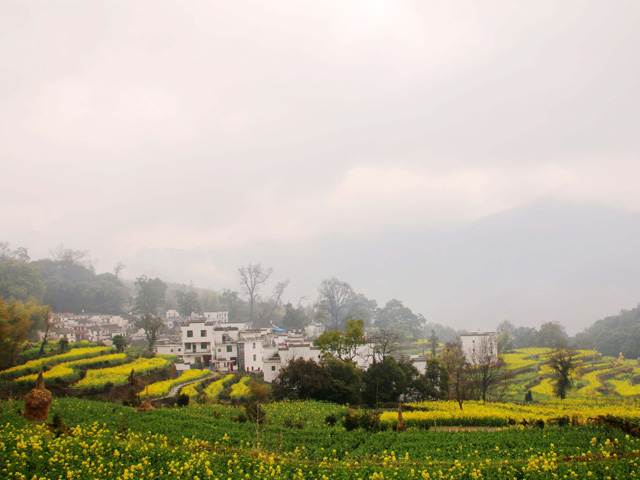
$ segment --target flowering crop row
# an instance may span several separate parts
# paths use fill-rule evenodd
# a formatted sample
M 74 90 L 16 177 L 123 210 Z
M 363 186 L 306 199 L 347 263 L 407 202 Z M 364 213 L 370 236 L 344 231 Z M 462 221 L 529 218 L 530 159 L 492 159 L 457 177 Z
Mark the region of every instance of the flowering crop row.
M 251 379 L 249 376 L 246 376 L 241 378 L 238 382 L 232 385 L 230 397 L 235 398 L 241 398 L 249 395 L 250 391 L 248 385 L 248 384 Z
M 86 347 L 73 349 L 66 353 L 28 361 L 24 364 L 15 366 L 0 372 L 0 377 L 7 378 L 25 375 L 39 372 L 44 366 L 53 365 L 61 363 L 84 358 L 88 358 L 103 354 L 113 349 L 110 347 L 98 347 Z
M 588 418 L 595 418 L 601 415 L 613 415 L 635 421 L 640 421 L 640 406 L 632 402 L 619 403 L 614 405 L 587 404 L 583 402 L 570 402 L 520 405 L 516 404 L 499 403 L 465 402 L 462 411 L 456 402 L 444 401 L 440 402 L 424 402 L 410 405 L 421 410 L 403 412 L 403 418 L 406 425 L 416 426 L 507 426 L 511 422 L 521 422 L 525 420 L 530 424 L 540 419 L 546 422 L 553 418 L 564 417 L 575 418 L 578 422 L 583 422 Z M 397 412 L 384 412 L 381 416 L 381 421 L 393 424 L 397 424 Z
M 148 391 L 150 398 L 158 398 L 167 396 L 172 388 L 177 385 L 206 377 L 210 375 L 210 371 L 206 369 L 189 369 L 191 370 L 186 370 L 177 378 L 153 383 L 148 386 L 148 390 L 146 390 L 139 395 L 143 396 Z
M 233 374 L 229 374 L 224 377 L 208 385 L 204 392 L 209 400 L 213 400 L 213 399 L 217 398 L 220 393 L 224 388 L 224 384 L 231 380 L 234 376 Z
M 49 370 L 43 373 L 44 380 L 63 380 L 67 382 L 74 381 L 80 377 L 79 369 L 82 367 L 92 366 L 96 364 L 105 365 L 114 365 L 122 363 L 126 360 L 126 354 L 122 353 L 118 354 L 104 355 L 62 363 L 54 366 Z M 17 378 L 12 382 L 16 384 L 34 384 L 39 374 L 32 374 Z
M 114 386 L 124 385 L 133 369 L 136 374 L 147 373 L 157 370 L 162 370 L 170 366 L 171 362 L 163 358 L 156 357 L 149 359 L 140 358 L 131 363 L 103 369 L 88 370 L 85 377 L 74 385 L 73 388 L 78 389 L 95 389 L 104 388 L 109 382 Z

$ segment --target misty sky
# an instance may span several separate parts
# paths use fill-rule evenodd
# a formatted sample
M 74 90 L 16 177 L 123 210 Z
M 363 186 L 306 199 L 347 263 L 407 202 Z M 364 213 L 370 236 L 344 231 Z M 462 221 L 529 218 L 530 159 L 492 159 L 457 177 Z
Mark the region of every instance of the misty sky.
M 373 0 L 349 1 L 134 1 L 22 1 L 0 1 L 0 240 L 29 248 L 32 258 L 46 258 L 54 245 L 90 250 L 98 271 L 111 271 L 118 260 L 126 264 L 125 278 L 145 274 L 210 288 L 238 288 L 237 267 L 254 261 L 273 266 L 278 279 L 290 277 L 289 299 L 314 301 L 319 281 L 334 274 L 381 303 L 395 296 L 426 317 L 455 327 L 492 328 L 503 318 L 534 324 L 547 317 L 516 319 L 495 310 L 466 323 L 454 303 L 431 312 L 429 297 L 406 293 L 401 276 L 380 284 L 344 267 L 349 250 L 340 250 L 340 243 L 359 245 L 400 232 L 461 229 L 486 216 L 524 206 L 543 199 L 639 212 L 640 1 L 603 1 L 410 2 Z M 603 303 L 603 312 L 614 313 L 625 306 L 615 302 Z

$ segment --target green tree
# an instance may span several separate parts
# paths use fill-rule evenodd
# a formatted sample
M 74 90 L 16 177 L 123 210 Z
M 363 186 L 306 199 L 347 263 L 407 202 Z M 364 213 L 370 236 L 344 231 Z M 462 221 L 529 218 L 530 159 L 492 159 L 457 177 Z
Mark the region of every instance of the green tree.
M 188 292 L 181 291 L 177 291 L 176 295 L 178 303 L 178 311 L 182 317 L 189 317 L 193 313 L 199 313 L 201 310 L 199 301 L 197 293 L 191 288 Z
M 449 389 L 449 375 L 445 364 L 436 357 L 432 357 L 427 360 L 425 372 L 420 379 L 420 384 L 418 388 L 422 396 L 422 400 L 439 400 L 446 399 Z
M 406 375 L 393 357 L 389 356 L 384 359 L 384 361 L 371 364 L 367 370 L 364 377 L 365 381 L 364 401 L 371 407 L 378 407 L 379 403 L 395 403 L 406 390 L 407 382 Z
M 314 345 L 319 348 L 325 357 L 332 356 L 340 360 L 348 360 L 352 361 L 357 355 L 358 347 L 366 343 L 364 336 L 364 321 L 361 319 L 351 319 L 347 321 L 344 332 L 337 330 L 326 330 L 314 341 Z
M 321 400 L 325 400 L 326 394 L 330 384 L 329 374 L 326 369 L 311 359 L 307 360 L 300 358 L 291 361 L 283 367 L 278 376 L 274 381 L 272 387 L 272 391 L 273 395 L 276 400 L 303 400 L 308 399 Z
M 556 382 L 553 386 L 555 395 L 559 397 L 563 400 L 566 398 L 567 391 L 572 387 L 572 382 L 571 375 L 575 368 L 575 359 L 578 353 L 572 349 L 560 348 L 554 351 L 549 357 L 548 364 L 555 374 L 555 378 Z
M 514 333 L 516 329 L 514 325 L 510 321 L 505 320 L 499 324 L 496 330 L 498 347 L 499 351 L 504 353 L 514 348 Z
M 63 337 L 61 337 L 58 341 L 58 349 L 60 353 L 64 353 L 69 350 L 69 342 L 67 338 Z
M 402 332 L 405 335 L 418 336 L 422 330 L 423 325 L 419 316 L 414 313 L 400 301 L 396 299 L 392 299 L 387 302 L 384 307 L 379 309 L 376 313 L 376 320 L 375 325 L 379 328 L 384 329 L 388 329 L 392 328 L 396 331 Z
M 429 341 L 431 352 L 432 357 L 435 357 L 437 353 L 438 343 L 438 337 L 434 329 L 431 329 L 431 334 L 429 338 Z
M 20 346 L 27 336 L 32 323 L 31 318 L 44 308 L 40 305 L 34 302 L 30 302 L 26 304 L 18 301 L 5 301 L 0 296 L 0 368 L 6 368 L 12 364 Z
M 326 393 L 326 400 L 330 402 L 341 404 L 347 403 L 353 405 L 361 404 L 362 394 L 364 386 L 364 372 L 360 369 L 351 361 L 343 361 L 331 358 L 326 361 L 324 367 L 328 373 L 329 381 L 329 386 Z
M 238 292 L 228 289 L 223 289 L 222 293 L 220 297 L 222 307 L 228 311 L 229 320 L 233 322 L 240 319 L 243 313 L 244 309 L 244 305 L 242 300 L 240 297 Z
M 361 318 L 365 321 L 365 326 L 370 326 L 374 323 L 377 310 L 378 310 L 376 300 L 367 298 L 363 293 L 357 293 L 354 299 L 353 308 L 351 314 L 352 318 Z
M 12 258 L 8 258 L 0 261 L 0 296 L 8 300 L 15 300 L 25 302 L 32 300 L 39 302 L 43 301 L 46 288 L 39 269 L 35 266 L 25 262 Z
M 117 335 L 112 338 L 113 345 L 117 348 L 116 349 L 117 353 L 121 353 L 124 352 L 124 348 L 126 347 L 128 343 L 125 337 L 121 335 Z
M 147 339 L 148 345 L 148 350 L 151 351 L 155 345 L 160 331 L 163 327 L 163 323 L 161 317 L 156 317 L 148 313 L 146 313 L 140 317 L 136 323 L 136 326 L 144 330 Z
M 536 346 L 541 347 L 548 347 L 558 349 L 565 348 L 568 344 L 568 336 L 564 328 L 557 323 L 551 322 L 546 322 L 541 325 L 536 337 Z
M 159 309 L 164 306 L 167 287 L 165 283 L 158 278 L 150 279 L 143 275 L 136 279 L 135 283 L 137 294 L 134 311 L 139 314 L 153 316 L 158 314 Z
M 285 312 L 283 317 L 281 323 L 282 328 L 289 330 L 295 330 L 303 328 L 309 323 L 307 319 L 306 314 L 304 307 L 300 306 L 294 308 L 290 302 L 284 305 Z

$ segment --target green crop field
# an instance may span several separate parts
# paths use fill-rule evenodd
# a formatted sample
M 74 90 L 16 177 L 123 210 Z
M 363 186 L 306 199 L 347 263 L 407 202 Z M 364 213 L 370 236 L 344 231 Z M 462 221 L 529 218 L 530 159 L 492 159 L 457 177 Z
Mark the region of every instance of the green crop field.
M 20 401 L 0 403 L 0 475 L 8 479 L 133 479 L 152 478 L 175 479 L 374 479 L 393 478 L 458 479 L 637 478 L 640 473 L 640 440 L 620 430 L 589 422 L 559 426 L 547 422 L 542 426 L 516 426 L 487 430 L 462 431 L 416 428 L 398 432 L 391 429 L 395 413 L 384 414 L 392 420 L 383 421 L 382 431 L 346 430 L 340 421 L 333 426 L 326 423 L 327 417 L 341 418 L 347 413 L 348 407 L 316 402 L 280 402 L 266 405 L 266 421 L 258 427 L 242 418 L 243 408 L 219 405 L 199 405 L 182 408 L 165 408 L 139 413 L 133 408 L 83 399 L 62 398 L 54 400 L 50 416 L 57 414 L 57 426 L 29 424 L 19 413 L 23 407 Z M 630 403 L 607 407 L 613 415 L 624 411 L 630 419 L 640 420 L 640 409 Z M 530 418 L 543 417 L 554 407 L 528 406 Z M 595 412 L 576 403 L 570 408 L 574 415 L 585 418 Z M 476 417 L 475 424 L 483 424 L 482 405 L 476 405 L 467 415 Z M 488 405 L 495 415 L 508 415 L 508 406 Z M 447 412 L 456 410 L 435 403 L 432 409 Z

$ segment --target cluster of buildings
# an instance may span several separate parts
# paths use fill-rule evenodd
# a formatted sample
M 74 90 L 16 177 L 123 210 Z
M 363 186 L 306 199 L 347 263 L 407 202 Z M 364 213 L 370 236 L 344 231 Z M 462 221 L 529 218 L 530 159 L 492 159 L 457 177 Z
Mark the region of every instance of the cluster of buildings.
M 123 317 L 115 315 L 82 315 L 66 314 L 65 313 L 56 315 L 53 325 L 49 333 L 49 338 L 56 340 L 61 338 L 65 338 L 71 343 L 85 340 L 91 342 L 109 344 L 114 336 L 121 335 L 124 337 L 131 337 L 136 335 L 137 329 L 131 322 Z
M 263 374 L 265 382 L 272 382 L 289 361 L 299 359 L 320 361 L 322 352 L 312 343 L 324 330 L 323 325 L 314 323 L 302 330 L 290 332 L 277 328 L 254 328 L 247 322 L 229 322 L 228 312 L 206 312 L 201 315 L 193 315 L 184 321 L 176 312 L 169 309 L 164 318 L 165 328 L 156 345 L 156 353 L 175 355 L 179 357 L 176 365 L 179 370 L 194 368 L 208 368 L 223 372 L 242 372 Z M 50 333 L 50 338 L 57 339 L 64 337 L 70 342 L 85 340 L 110 345 L 114 336 L 122 335 L 133 345 L 146 346 L 145 332 L 132 321 L 120 316 L 108 315 L 83 315 L 59 314 Z M 477 364 L 488 359 L 492 362 L 498 360 L 497 340 L 494 332 L 478 332 L 461 335 L 462 349 L 470 364 Z M 372 343 L 359 346 L 354 360 L 358 366 L 365 368 L 373 361 L 374 349 Z M 417 369 L 424 373 L 426 358 L 412 358 Z
M 169 339 L 159 341 L 156 349 L 157 353 L 178 355 L 180 359 L 176 365 L 180 369 L 203 367 L 225 372 L 235 372 L 262 373 L 266 382 L 272 382 L 278 375 L 283 366 L 293 359 L 301 359 L 319 361 L 321 357 L 321 351 L 313 346 L 312 339 L 320 335 L 325 328 L 319 324 L 311 324 L 304 331 L 290 332 L 277 328 L 251 328 L 250 324 L 243 322 L 229 322 L 228 312 L 207 312 L 200 316 L 193 316 L 180 324 L 180 334 L 179 341 Z M 366 366 L 370 357 L 367 346 L 363 346 L 354 359 L 359 365 Z

